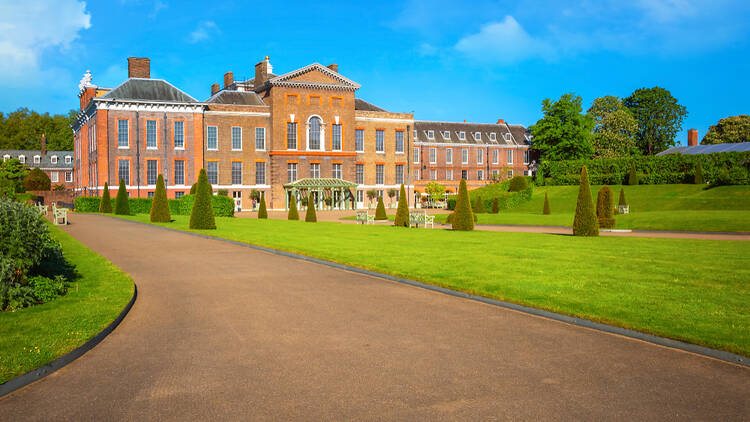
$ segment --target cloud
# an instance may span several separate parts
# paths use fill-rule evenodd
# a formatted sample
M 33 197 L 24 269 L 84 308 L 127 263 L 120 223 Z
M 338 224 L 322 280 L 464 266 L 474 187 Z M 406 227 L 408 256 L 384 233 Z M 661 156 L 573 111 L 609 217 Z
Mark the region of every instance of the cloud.
M 501 21 L 488 23 L 481 26 L 479 32 L 461 38 L 455 45 L 455 49 L 473 59 L 479 61 L 489 61 L 508 64 L 531 59 L 551 59 L 554 55 L 554 49 L 548 42 L 531 36 L 512 16 L 507 16 Z
M 189 43 L 195 43 L 209 39 L 213 34 L 220 32 L 215 22 L 211 21 L 201 21 L 198 25 L 196 29 L 191 33 L 188 39 Z
M 152 11 L 148 14 L 149 18 L 154 19 L 162 9 L 166 9 L 168 6 L 168 4 L 160 0 L 155 0 L 154 2 Z

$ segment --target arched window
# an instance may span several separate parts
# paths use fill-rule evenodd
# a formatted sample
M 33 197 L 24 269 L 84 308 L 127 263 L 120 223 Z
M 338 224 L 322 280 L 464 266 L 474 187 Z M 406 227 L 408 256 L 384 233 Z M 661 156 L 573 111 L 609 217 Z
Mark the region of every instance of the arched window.
M 322 122 L 320 118 L 314 116 L 309 119 L 308 126 L 308 149 L 313 150 L 321 150 L 321 128 Z

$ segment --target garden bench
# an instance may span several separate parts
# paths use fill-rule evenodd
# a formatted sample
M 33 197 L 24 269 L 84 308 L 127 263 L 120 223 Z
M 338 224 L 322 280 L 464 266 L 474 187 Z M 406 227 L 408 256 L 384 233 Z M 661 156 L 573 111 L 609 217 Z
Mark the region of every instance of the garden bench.
M 38 211 L 42 216 L 46 216 L 48 212 L 47 206 L 42 204 L 37 204 L 36 207 Z
M 374 215 L 370 215 L 367 211 L 357 211 L 357 215 L 356 220 L 358 223 L 365 224 L 374 224 Z
M 618 210 L 619 214 L 629 214 L 629 205 L 618 205 Z
M 410 226 L 413 225 L 418 228 L 421 223 L 425 228 L 428 224 L 432 228 L 434 228 L 434 216 L 427 215 L 426 211 L 410 211 L 409 216 Z
M 56 225 L 66 225 L 68 224 L 67 215 L 68 209 L 66 208 L 57 208 L 55 207 L 54 213 L 53 217 L 54 217 L 53 223 Z M 60 223 L 61 218 L 62 219 L 62 223 Z

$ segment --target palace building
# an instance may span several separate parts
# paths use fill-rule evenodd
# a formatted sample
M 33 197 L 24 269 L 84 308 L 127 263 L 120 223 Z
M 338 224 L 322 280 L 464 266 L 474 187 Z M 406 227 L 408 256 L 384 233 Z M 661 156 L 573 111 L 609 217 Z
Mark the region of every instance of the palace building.
M 461 178 L 465 178 L 471 187 L 527 172 L 530 164 L 530 141 L 527 130 L 521 125 L 456 123 L 415 121 L 413 114 L 390 112 L 356 97 L 360 85 L 339 73 L 337 64 L 325 66 L 315 63 L 284 74 L 274 74 L 268 58 L 255 65 L 255 78 L 236 82 L 231 71 L 224 75 L 223 86 L 212 84 L 210 97 L 201 102 L 164 80 L 150 78 L 150 59 L 130 57 L 128 61 L 128 79 L 113 89 L 94 86 L 89 72 L 81 81 L 79 94 L 81 110 L 73 126 L 75 137 L 75 189 L 81 195 L 99 195 L 105 182 L 114 187 L 123 179 L 131 197 L 152 197 L 158 173 L 165 175 L 168 197 L 179 197 L 189 191 L 201 168 L 205 168 L 214 190 L 226 189 L 235 200 L 238 209 L 250 209 L 250 193 L 254 190 L 264 193 L 269 209 L 286 209 L 291 194 L 299 199 L 300 187 L 322 192 L 327 188 L 333 208 L 350 208 L 368 206 L 367 191 L 375 191 L 381 196 L 403 184 L 408 188 L 411 204 L 428 183 L 437 181 L 455 192 Z

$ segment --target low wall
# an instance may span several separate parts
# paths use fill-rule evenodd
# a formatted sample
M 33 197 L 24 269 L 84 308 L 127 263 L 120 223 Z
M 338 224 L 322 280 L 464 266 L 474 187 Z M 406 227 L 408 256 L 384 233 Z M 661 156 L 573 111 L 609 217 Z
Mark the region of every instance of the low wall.
M 74 203 L 74 194 L 73 190 L 56 191 L 52 190 L 48 191 L 26 191 L 38 197 L 36 202 L 40 202 L 46 205 L 51 205 L 52 202 L 70 209 L 73 209 Z

